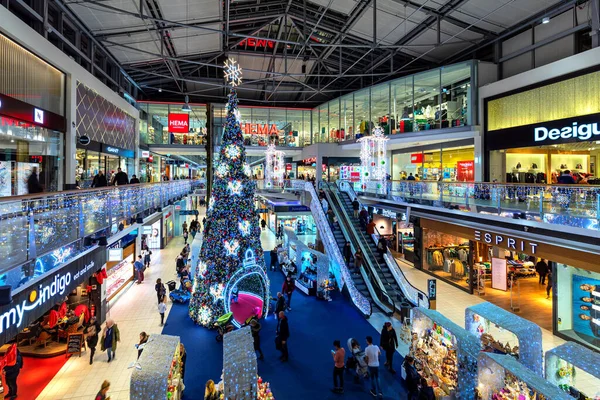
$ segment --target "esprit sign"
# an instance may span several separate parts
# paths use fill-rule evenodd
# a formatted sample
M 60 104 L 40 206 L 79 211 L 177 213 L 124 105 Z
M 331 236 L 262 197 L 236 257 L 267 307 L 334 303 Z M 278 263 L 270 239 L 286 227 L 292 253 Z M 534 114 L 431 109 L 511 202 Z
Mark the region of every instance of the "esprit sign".
M 536 255 L 538 244 L 519 238 L 487 232 L 475 230 L 474 235 L 475 240 L 489 245 L 501 247 L 510 250 L 519 251 L 531 255 Z
M 274 48 L 275 44 L 275 42 L 271 40 L 263 39 L 248 38 L 241 41 L 239 45 L 241 47 L 248 46 L 246 47 L 261 48 Z
M 168 122 L 169 132 L 176 133 L 189 133 L 189 114 L 181 113 L 176 114 L 170 113 L 168 117 Z
M 548 140 L 554 141 L 561 139 L 569 139 L 576 138 L 582 141 L 590 140 L 593 136 L 600 136 L 600 130 L 598 126 L 598 122 L 592 123 L 580 124 L 576 121 L 571 124 L 559 128 L 535 127 L 534 130 L 534 142 L 540 142 Z
M 264 135 L 275 135 L 279 132 L 275 123 L 270 125 L 266 124 L 262 124 L 243 123 L 241 126 L 243 133 L 251 135 L 253 134 Z

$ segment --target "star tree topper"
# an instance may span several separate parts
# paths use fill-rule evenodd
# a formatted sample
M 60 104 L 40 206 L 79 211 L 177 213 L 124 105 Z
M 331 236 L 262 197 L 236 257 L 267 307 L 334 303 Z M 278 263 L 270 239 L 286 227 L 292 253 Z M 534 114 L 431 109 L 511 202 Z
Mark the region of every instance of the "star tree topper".
M 224 63 L 225 69 L 225 77 L 228 83 L 231 87 L 235 87 L 240 85 L 242 81 L 242 70 L 239 64 L 232 58 L 228 58 Z

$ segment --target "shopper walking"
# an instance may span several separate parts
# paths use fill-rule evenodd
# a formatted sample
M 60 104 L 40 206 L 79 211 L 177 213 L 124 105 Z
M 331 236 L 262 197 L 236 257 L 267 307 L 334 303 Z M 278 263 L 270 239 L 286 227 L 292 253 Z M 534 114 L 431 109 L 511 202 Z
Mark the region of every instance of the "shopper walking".
M 365 230 L 367 225 L 368 217 L 368 212 L 364 207 L 359 213 L 359 222 L 362 229 Z
M 255 353 L 256 352 L 258 352 L 259 356 L 258 360 L 263 360 L 264 358 L 263 352 L 262 352 L 260 344 L 260 331 L 262 327 L 260 323 L 255 319 L 252 319 L 250 323 L 251 331 L 253 339 L 253 344 Z
M 279 317 L 279 313 L 283 311 L 285 311 L 286 307 L 285 300 L 282 293 L 278 291 L 277 295 L 275 309 L 275 313 L 277 317 L 278 319 Z
M 110 396 L 107 396 L 108 391 L 110 388 L 110 383 L 108 380 L 104 380 L 104 382 L 102 383 L 100 391 L 96 394 L 95 400 L 110 400 Z
M 188 230 L 188 226 L 187 221 L 184 221 L 182 225 L 182 232 L 184 232 Z
M 164 316 L 167 309 L 166 300 L 166 298 L 163 298 L 163 301 L 158 304 L 158 310 L 160 315 L 161 321 L 160 326 L 164 326 Z
M 17 382 L 18 376 L 23 365 L 23 359 L 20 351 L 16 348 L 16 359 L 14 364 L 10 366 L 5 366 L 4 369 L 5 381 L 8 388 L 8 394 L 3 398 L 10 399 L 15 399 L 18 395 L 18 387 Z
M 100 170 L 94 177 L 92 182 L 91 187 L 104 187 L 108 186 L 108 184 L 107 179 L 102 170 Z
M 397 347 L 398 347 L 398 340 L 396 332 L 392 326 L 391 322 L 386 322 L 383 327 L 381 334 L 381 339 L 380 346 L 385 350 L 386 356 L 386 360 L 385 365 L 392 374 L 396 372 L 393 368 L 393 357 Z
M 151 257 L 152 253 L 149 249 L 145 248 L 147 249 L 142 252 L 143 254 L 143 262 L 145 267 L 148 268 L 150 267 L 151 261 Z
M 145 267 L 143 262 L 142 261 L 142 257 L 143 256 L 139 255 L 137 260 L 134 263 L 134 268 L 137 274 L 137 284 L 141 284 L 144 280 L 144 273 Z
M 291 301 L 292 295 L 295 289 L 295 282 L 292 276 L 288 275 L 285 280 L 282 286 L 282 292 L 286 294 L 287 298 L 287 310 L 291 312 Z
M 160 278 L 158 278 L 156 282 L 155 289 L 156 293 L 157 291 L 157 296 L 158 304 L 162 303 L 166 295 L 166 290 L 165 286 Z
M 421 378 L 414 366 L 414 358 L 411 356 L 406 356 L 404 362 L 404 367 L 406 375 L 405 381 L 408 389 L 408 400 L 417 400 L 419 395 L 419 386 Z
M 535 269 L 536 271 L 539 275 L 539 283 L 543 285 L 545 285 L 546 277 L 548 273 L 549 267 L 547 263 L 544 259 L 540 259 L 540 261 L 536 263 Z
M 27 181 L 28 191 L 29 195 L 30 194 L 40 193 L 43 192 L 43 188 L 40 183 L 38 177 L 38 171 L 37 167 L 33 167 L 31 171 L 32 171 Z
M 321 201 L 321 204 L 324 212 L 326 213 L 329 207 L 327 200 L 324 197 Z
M 96 316 L 92 316 L 88 325 L 85 329 L 84 332 L 86 339 L 87 346 L 90 350 L 90 357 L 89 364 L 91 365 L 93 364 L 93 360 L 98 342 L 100 331 L 101 333 L 101 328 L 100 324 L 97 320 Z
M 350 261 L 352 253 L 351 252 L 351 246 L 349 241 L 346 241 L 346 242 L 343 248 L 343 256 L 345 261 L 348 266 L 350 265 Z
M 277 261 L 277 247 L 275 247 L 269 252 L 270 258 L 270 270 L 275 271 L 278 259 Z
M 360 204 L 357 199 L 358 198 L 355 198 L 352 203 L 353 212 L 354 214 L 354 218 L 359 218 Z
M 549 270 L 548 274 L 547 275 L 547 284 L 546 288 L 547 298 L 548 300 L 550 297 L 550 293 L 552 289 L 553 279 L 553 275 L 552 270 Z
M 364 257 L 363 258 L 363 254 L 360 248 L 359 248 L 354 255 L 354 263 L 356 271 L 355 272 L 356 274 L 360 274 L 360 270 L 362 266 Z
M 118 171 L 113 177 L 113 179 L 112 184 L 116 186 L 126 185 L 130 182 L 127 175 L 120 167 L 116 170 Z
M 280 358 L 281 361 L 286 362 L 288 361 L 289 354 L 288 351 L 288 341 L 290 334 L 289 329 L 289 325 L 287 317 L 283 311 L 279 311 L 279 318 L 277 326 L 275 342 L 276 342 L 276 347 L 280 350 L 282 354 Z
M 107 351 L 108 357 L 108 362 L 111 362 L 116 356 L 117 343 L 120 342 L 120 333 L 118 327 L 111 318 L 106 321 L 106 325 L 102 335 L 101 347 L 101 351 Z
M 332 390 L 335 393 L 343 393 L 344 389 L 344 372 L 345 349 L 342 348 L 339 340 L 335 340 L 333 343 L 334 349 L 332 353 L 334 363 L 333 376 L 333 384 L 334 386 Z
M 367 346 L 365 350 L 365 354 L 367 359 L 368 368 L 371 379 L 371 386 L 370 393 L 374 396 L 384 397 L 383 396 L 380 385 L 379 374 L 379 358 L 381 353 L 379 347 L 373 344 L 373 340 L 371 336 L 366 337 Z
M 188 241 L 189 234 L 187 230 L 184 230 L 183 232 L 184 244 L 188 245 L 187 244 L 187 240 Z
M 136 349 L 138 350 L 138 354 L 137 359 L 139 359 L 144 349 L 145 345 L 148 341 L 149 337 L 146 332 L 142 331 L 139 335 L 139 339 L 140 339 L 139 343 L 135 345 Z

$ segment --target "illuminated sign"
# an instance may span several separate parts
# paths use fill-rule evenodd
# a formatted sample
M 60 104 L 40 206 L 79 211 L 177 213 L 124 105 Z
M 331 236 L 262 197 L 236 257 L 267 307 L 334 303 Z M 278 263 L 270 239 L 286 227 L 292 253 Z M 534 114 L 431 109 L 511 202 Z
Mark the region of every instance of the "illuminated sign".
M 110 153 L 117 154 L 119 153 L 119 149 L 117 148 L 112 147 L 108 146 L 105 149 L 106 151 Z
M 413 153 L 415 154 L 411 154 L 411 163 L 414 163 L 419 164 L 423 162 L 424 157 L 423 153 Z
M 141 157 L 144 158 L 149 158 L 150 156 L 150 152 L 148 151 L 143 151 L 145 150 L 141 151 Z
M 265 39 L 261 39 L 249 38 L 241 41 L 239 45 L 241 47 L 245 46 L 249 47 L 258 48 L 274 48 L 275 44 L 275 42 L 271 40 Z
M 600 130 L 597 123 L 598 122 L 578 125 L 577 120 L 569 126 L 565 126 L 557 128 L 549 129 L 546 127 L 538 127 L 534 128 L 534 141 L 539 142 L 547 140 L 569 139 L 574 138 L 584 141 L 589 140 L 592 136 L 596 136 L 600 135 Z
M 304 159 L 303 162 L 305 164 L 309 164 L 316 163 L 316 157 L 312 157 L 310 158 Z
M 241 126 L 243 133 L 253 135 L 251 134 L 266 135 L 277 135 L 278 131 L 276 124 L 271 124 L 270 126 L 267 124 L 262 124 L 243 123 Z
M 168 116 L 168 122 L 169 132 L 176 133 L 189 133 L 189 114 L 185 113 L 180 113 L 176 114 L 171 112 Z
M 487 244 L 504 248 L 510 250 L 519 251 L 531 255 L 536 255 L 538 244 L 519 238 L 476 230 L 474 232 L 474 237 L 476 241 L 483 242 Z
M 44 111 L 37 108 L 34 108 L 34 120 L 35 122 L 40 124 L 44 124 Z
M 123 260 L 123 248 L 110 248 L 112 249 L 108 249 L 108 257 L 107 261 L 112 262 L 119 262 Z

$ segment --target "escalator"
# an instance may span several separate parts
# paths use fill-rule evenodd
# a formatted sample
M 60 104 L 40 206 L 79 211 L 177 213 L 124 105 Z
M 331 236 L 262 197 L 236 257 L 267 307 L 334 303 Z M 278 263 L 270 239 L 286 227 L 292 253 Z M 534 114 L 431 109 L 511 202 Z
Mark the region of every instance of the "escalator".
M 359 220 L 353 217 L 352 201 L 346 193 L 339 191 L 335 184 L 323 184 L 330 204 L 334 208 L 339 220 L 343 222 L 351 233 L 350 238 L 363 252 L 365 261 L 369 261 L 372 274 L 371 279 L 371 284 L 379 286 L 392 301 L 388 305 L 396 312 L 400 313 L 403 317 L 408 315 L 409 310 L 417 304 L 410 301 L 403 291 L 383 257 L 379 253 L 376 244 L 370 236 L 366 234 L 360 225 Z

